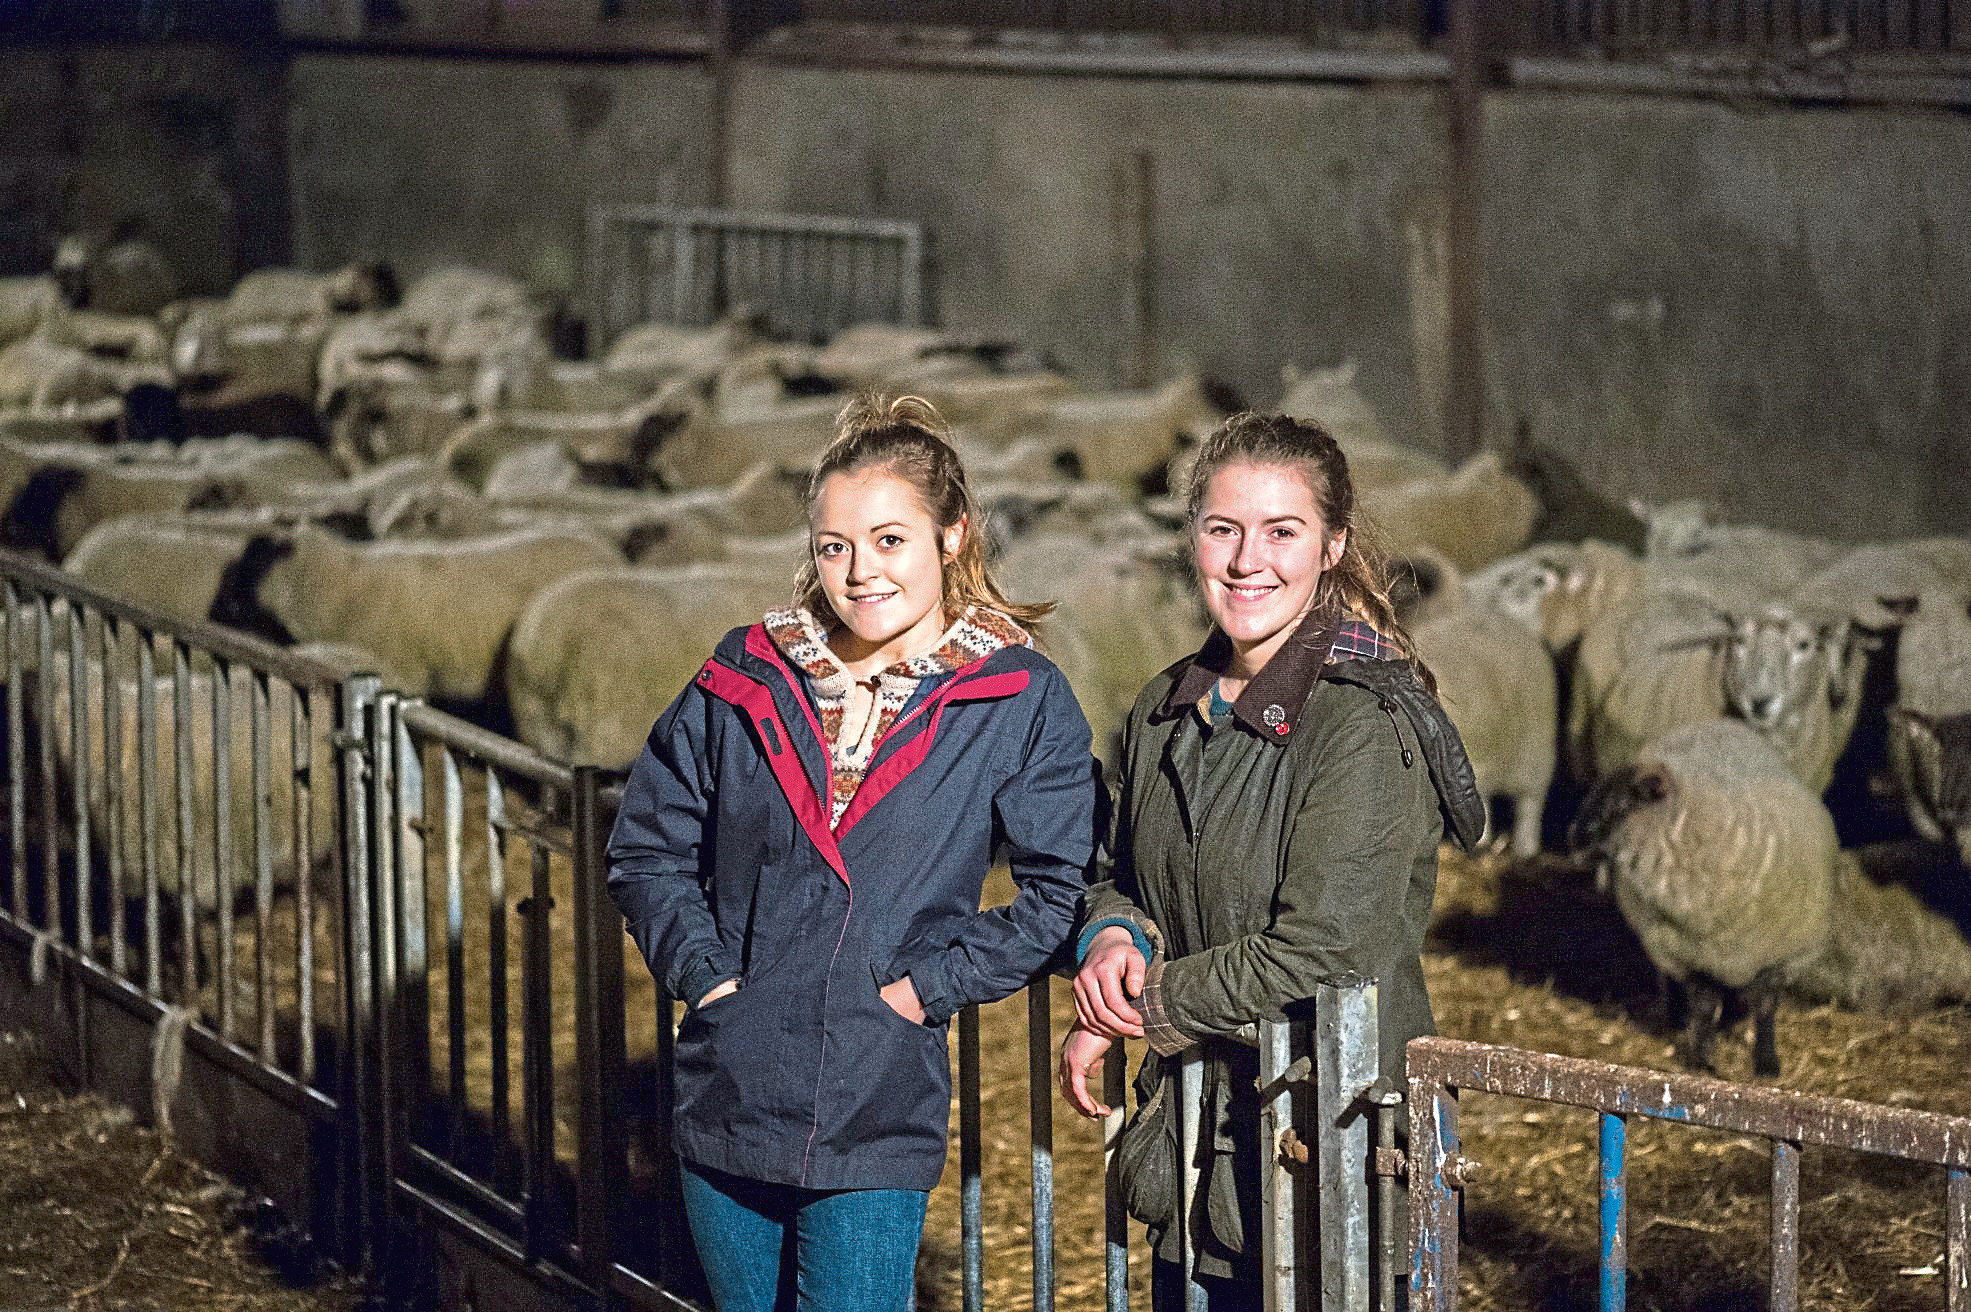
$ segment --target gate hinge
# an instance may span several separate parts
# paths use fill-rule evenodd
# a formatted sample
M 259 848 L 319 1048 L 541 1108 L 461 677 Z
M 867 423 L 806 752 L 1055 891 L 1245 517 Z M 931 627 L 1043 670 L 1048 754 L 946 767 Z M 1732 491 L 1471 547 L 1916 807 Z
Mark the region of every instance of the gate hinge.
M 1374 1172 L 1377 1176 L 1404 1180 L 1407 1176 L 1407 1158 L 1404 1150 L 1394 1147 L 1380 1146 L 1376 1149 L 1373 1166 Z

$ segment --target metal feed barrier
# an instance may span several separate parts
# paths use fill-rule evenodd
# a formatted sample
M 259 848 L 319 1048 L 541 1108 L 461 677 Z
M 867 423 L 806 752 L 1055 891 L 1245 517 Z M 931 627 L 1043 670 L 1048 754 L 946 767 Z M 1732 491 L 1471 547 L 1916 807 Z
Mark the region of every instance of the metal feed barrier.
M 764 317 L 776 332 L 817 342 L 850 325 L 871 322 L 916 325 L 924 316 L 924 236 L 921 226 L 911 222 L 647 205 L 592 207 L 588 227 L 592 339 L 599 347 L 635 323 L 656 320 L 682 325 L 706 325 L 741 306 Z
M 700 1283 L 682 1221 L 668 1120 L 677 1006 L 648 980 L 604 891 L 602 853 L 617 795 L 601 772 L 570 768 L 414 700 L 211 625 L 173 623 L 12 552 L 0 552 L 9 877 L 0 881 L 0 1015 L 32 1025 L 81 1082 L 152 1112 L 187 1150 L 271 1198 L 330 1254 L 377 1271 L 392 1291 L 553 1307 L 679 1308 Z M 1361 1094 L 1374 1079 L 1373 985 L 1322 990 L 1310 1056 L 1305 1025 L 1263 1027 L 1268 1308 L 1311 1307 L 1315 1260 L 1305 1140 L 1318 1167 L 1323 1311 L 1370 1307 L 1368 1131 Z M 1026 990 L 1031 1306 L 1056 1306 L 1052 979 Z M 987 1285 L 980 1008 L 958 1017 L 958 1148 L 963 1306 L 984 1309 Z M 1128 1226 L 1111 1182 L 1101 1260 L 1107 1308 L 1128 1308 Z M 1107 1063 L 1108 1147 L 1122 1125 L 1122 1060 Z M 1199 1062 L 1191 1060 L 1182 1141 L 1197 1151 Z M 1197 1205 L 1195 1166 L 1185 1171 L 1187 1208 Z
M 1770 1309 L 1791 1312 L 1799 1307 L 1800 1150 L 1807 1145 L 1851 1149 L 1945 1168 L 1946 1305 L 1950 1312 L 1971 1312 L 1971 1119 L 1861 1102 L 1442 1038 L 1424 1038 L 1408 1044 L 1411 1219 L 1411 1297 L 1417 1312 L 1454 1312 L 1458 1305 L 1459 1198 L 1474 1170 L 1460 1150 L 1457 1092 L 1469 1090 L 1591 1109 L 1599 1113 L 1599 1308 L 1619 1312 L 1626 1306 L 1628 1264 L 1626 1153 L 1628 1121 L 1637 1116 L 1766 1139 L 1772 1141 Z
M 611 783 L 382 688 L 209 625 L 175 624 L 19 555 L 0 551 L 7 874 L 0 882 L 0 1015 L 32 1026 L 82 1083 L 152 1112 L 187 1150 L 272 1199 L 331 1254 L 372 1267 L 393 1291 L 553 1308 L 681 1308 L 700 1283 L 682 1221 L 668 1120 L 677 1005 L 651 984 L 604 892 L 602 848 L 617 801 Z M 1259 1026 L 1256 1171 L 1266 1308 L 1393 1312 L 1405 1291 L 1419 1312 L 1456 1307 L 1458 1193 L 1471 1171 L 1458 1142 L 1456 1090 L 1470 1089 L 1592 1108 L 1601 1114 L 1602 1307 L 1622 1309 L 1626 1286 L 1626 1125 L 1641 1115 L 1773 1140 L 1772 1307 L 1796 1306 L 1800 1148 L 1809 1144 L 1859 1149 L 1945 1168 L 1949 1309 L 1971 1312 L 1971 1120 L 1435 1038 L 1409 1045 L 1408 1163 L 1395 1134 L 1401 1105 L 1378 1075 L 1375 984 L 1345 979 L 1318 989 L 1311 1022 Z M 1043 978 L 1024 998 L 1030 1180 L 1020 1207 L 1031 1239 L 1031 1307 L 1056 1306 L 1053 980 Z M 956 1025 L 960 1287 L 967 1312 L 988 1303 L 981 1009 L 966 1008 Z M 1107 1309 L 1129 1308 L 1129 1228 L 1109 1162 L 1123 1121 L 1123 1062 L 1105 1064 L 1105 1225 L 1099 1260 Z M 1178 1062 L 1182 1248 L 1195 1250 L 1206 1067 L 1196 1052 Z M 1407 1236 L 1396 1178 L 1408 1173 Z

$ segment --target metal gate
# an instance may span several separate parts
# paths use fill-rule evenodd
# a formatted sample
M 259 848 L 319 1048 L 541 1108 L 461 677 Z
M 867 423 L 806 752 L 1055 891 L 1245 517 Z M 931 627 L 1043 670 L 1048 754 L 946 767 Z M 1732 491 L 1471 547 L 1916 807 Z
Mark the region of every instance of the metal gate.
M 921 226 L 911 222 L 650 205 L 596 206 L 589 212 L 588 253 L 591 340 L 599 349 L 633 324 L 651 320 L 702 326 L 741 306 L 762 315 L 779 334 L 819 342 L 845 326 L 868 322 L 916 325 L 924 315 L 924 236 Z
M 1460 1152 L 1457 1092 L 1470 1090 L 1592 1109 L 1600 1113 L 1600 1309 L 1619 1312 L 1626 1303 L 1627 1259 L 1626 1141 L 1628 1121 L 1638 1116 L 1761 1138 L 1772 1141 L 1770 1309 L 1791 1312 L 1798 1307 L 1800 1153 L 1804 1145 L 1851 1149 L 1945 1168 L 1948 1312 L 1971 1312 L 1971 1119 L 1724 1081 L 1708 1077 L 1641 1069 L 1445 1038 L 1422 1038 L 1408 1044 L 1410 1120 L 1411 1296 L 1417 1312 L 1454 1312 L 1458 1304 L 1459 1200 L 1473 1166 Z

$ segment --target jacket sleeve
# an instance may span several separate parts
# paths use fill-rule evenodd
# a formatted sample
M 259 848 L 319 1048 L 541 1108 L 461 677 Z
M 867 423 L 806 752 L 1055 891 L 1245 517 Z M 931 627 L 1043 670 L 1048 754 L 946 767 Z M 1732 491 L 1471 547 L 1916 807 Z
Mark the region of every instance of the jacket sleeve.
M 1079 965 L 1086 957 L 1093 939 L 1104 927 L 1117 926 L 1128 929 L 1147 965 L 1164 946 L 1161 932 L 1141 902 L 1133 862 L 1133 839 L 1130 829 L 1135 714 L 1124 724 L 1117 798 L 1095 864 L 1095 880 L 1088 890 L 1080 933 L 1075 946 L 1075 965 Z
M 1288 836 L 1285 869 L 1271 922 L 1262 930 L 1217 947 L 1151 965 L 1141 1004 L 1148 1043 L 1159 1052 L 1174 1053 L 1207 1035 L 1233 1034 L 1244 1024 L 1311 996 L 1320 981 L 1377 974 L 1403 924 L 1404 898 L 1419 839 L 1419 816 L 1427 809 L 1435 821 L 1435 792 L 1421 760 L 1407 767 L 1390 737 L 1391 725 L 1372 713 L 1355 714 L 1337 725 L 1321 753 Z
M 688 685 L 656 723 L 628 779 L 607 849 L 607 886 L 654 978 L 673 996 L 692 1006 L 716 984 L 739 974 L 719 937 L 707 895 L 710 872 L 702 867 L 701 846 L 715 784 L 709 739 L 714 703 L 694 685 Z
M 941 1025 L 966 1004 L 990 1002 L 1009 995 L 1039 975 L 1069 939 L 1085 884 L 1103 809 L 1098 769 L 1090 749 L 1090 729 L 1062 674 L 1049 668 L 1042 676 L 1037 709 L 1023 744 L 1020 768 L 996 790 L 991 803 L 1018 890 L 1012 903 L 968 917 L 937 946 L 896 961 L 897 976 L 909 974 L 929 1024 Z

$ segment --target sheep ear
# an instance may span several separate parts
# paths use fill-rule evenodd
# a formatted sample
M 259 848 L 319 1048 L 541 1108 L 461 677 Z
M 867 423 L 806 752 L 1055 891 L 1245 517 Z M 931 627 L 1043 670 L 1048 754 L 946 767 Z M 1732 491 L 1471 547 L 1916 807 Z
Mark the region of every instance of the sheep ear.
M 1900 595 L 1896 596 L 1878 596 L 1876 600 L 1881 607 L 1898 621 L 1905 621 L 1913 615 L 1918 607 L 1918 598 L 1913 595 Z

